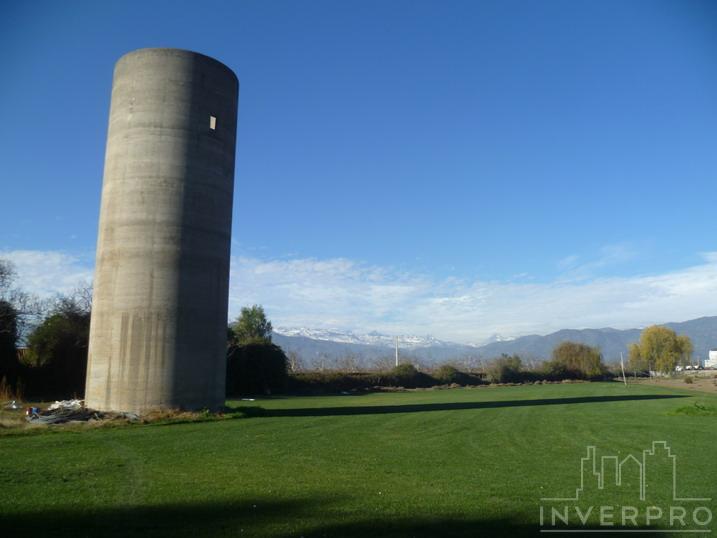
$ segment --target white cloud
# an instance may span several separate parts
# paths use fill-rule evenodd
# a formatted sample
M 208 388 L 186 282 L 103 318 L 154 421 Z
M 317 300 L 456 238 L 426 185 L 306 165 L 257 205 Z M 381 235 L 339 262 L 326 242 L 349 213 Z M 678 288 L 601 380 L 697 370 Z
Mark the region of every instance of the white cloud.
M 445 339 L 467 342 L 479 341 L 495 333 L 506 335 L 542 334 L 565 328 L 603 327 L 628 328 L 717 314 L 717 253 L 707 253 L 700 264 L 660 275 L 602 278 L 588 278 L 587 271 L 626 260 L 631 254 L 624 248 L 605 248 L 598 261 L 584 264 L 577 278 L 572 267 L 551 283 L 535 283 L 522 279 L 511 281 L 471 281 L 452 278 L 438 279 L 362 264 L 345 259 L 323 260 L 300 259 L 268 262 L 253 258 L 234 259 L 231 293 L 232 311 L 236 312 L 241 304 L 262 303 L 276 325 L 321 328 L 337 327 L 359 331 L 379 330 L 387 332 L 429 334 Z
M 406 334 L 429 334 L 448 340 L 475 342 L 496 333 L 514 336 L 532 333 L 546 333 L 564 328 L 605 327 L 628 328 L 717 314 L 717 252 L 704 253 L 699 264 L 663 274 L 601 278 L 589 277 L 581 270 L 579 278 L 574 278 L 577 258 L 564 264 L 564 273 L 552 282 L 538 283 L 522 277 L 514 280 L 492 281 L 439 278 L 361 263 L 344 258 L 322 259 L 301 258 L 270 260 L 253 257 L 232 258 L 232 275 L 230 287 L 230 316 L 235 316 L 243 305 L 261 303 L 276 326 L 304 326 L 312 328 L 338 328 L 364 332 L 372 330 Z M 46 295 L 58 291 L 70 291 L 81 281 L 90 281 L 92 270 L 89 258 L 51 251 L 0 251 L 0 257 L 11 259 L 17 266 L 21 284 L 26 290 Z M 623 260 L 630 254 L 622 250 L 606 249 L 591 267 Z
M 4 251 L 0 250 L 0 259 L 11 260 L 17 272 L 18 283 L 23 290 L 37 294 L 42 297 L 49 297 L 59 293 L 70 293 L 79 286 L 92 281 L 93 273 L 92 256 L 76 255 L 58 251 L 20 250 Z

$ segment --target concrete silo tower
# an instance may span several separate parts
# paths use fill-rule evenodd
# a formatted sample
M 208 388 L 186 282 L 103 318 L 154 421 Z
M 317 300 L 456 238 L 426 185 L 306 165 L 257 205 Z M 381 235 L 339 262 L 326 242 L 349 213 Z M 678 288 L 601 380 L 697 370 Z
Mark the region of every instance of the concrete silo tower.
M 156 408 L 218 408 L 224 401 L 229 267 L 238 90 L 238 79 L 230 69 L 210 57 L 189 51 L 159 48 L 138 50 L 124 55 L 115 66 L 106 152 L 96 262 L 85 404 L 93 409 L 141 412 Z

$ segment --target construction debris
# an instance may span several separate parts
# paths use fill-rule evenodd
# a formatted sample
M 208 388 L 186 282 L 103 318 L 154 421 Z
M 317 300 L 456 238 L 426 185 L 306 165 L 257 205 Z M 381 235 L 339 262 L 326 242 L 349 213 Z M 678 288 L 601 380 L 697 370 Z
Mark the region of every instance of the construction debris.
M 42 410 L 36 407 L 29 407 L 26 412 L 26 420 L 31 423 L 36 424 L 58 424 L 70 422 L 81 422 L 101 420 L 117 418 L 124 418 L 133 421 L 139 420 L 138 414 L 130 413 L 113 413 L 97 411 L 85 408 L 83 400 L 74 399 L 72 400 L 57 401 L 49 406 L 47 410 Z
M 72 399 L 70 400 L 56 401 L 48 407 L 48 410 L 64 410 L 68 409 L 75 410 L 79 410 L 83 408 L 83 400 L 77 399 Z

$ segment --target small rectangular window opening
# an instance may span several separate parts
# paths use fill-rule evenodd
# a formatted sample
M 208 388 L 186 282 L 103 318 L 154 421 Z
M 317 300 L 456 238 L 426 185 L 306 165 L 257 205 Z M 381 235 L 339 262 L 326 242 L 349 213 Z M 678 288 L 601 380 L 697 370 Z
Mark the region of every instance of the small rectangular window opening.
M 215 130 L 216 128 L 216 117 L 210 115 L 209 126 L 211 130 Z

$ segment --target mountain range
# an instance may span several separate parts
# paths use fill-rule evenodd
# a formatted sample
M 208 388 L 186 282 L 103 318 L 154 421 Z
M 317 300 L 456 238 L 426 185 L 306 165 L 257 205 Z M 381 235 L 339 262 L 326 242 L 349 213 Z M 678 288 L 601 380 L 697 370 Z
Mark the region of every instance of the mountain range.
M 607 363 L 619 361 L 621 352 L 627 356 L 628 345 L 639 340 L 641 328 L 621 330 L 611 328 L 589 329 L 565 329 L 546 335 L 530 335 L 514 338 L 495 335 L 482 345 L 470 345 L 440 340 L 429 336 L 393 336 L 376 332 L 361 334 L 347 331 L 299 328 L 284 329 L 280 328 L 274 331 L 273 340 L 287 352 L 297 355 L 308 368 L 337 365 L 339 361 L 351 360 L 358 366 L 369 366 L 380 360 L 386 362 L 393 359 L 395 343 L 398 338 L 399 355 L 405 360 L 411 359 L 430 364 L 451 361 L 460 362 L 486 360 L 505 354 L 518 354 L 524 359 L 538 361 L 548 359 L 554 347 L 561 342 L 568 340 L 599 347 Z M 694 348 L 694 358 L 703 360 L 707 357 L 709 349 L 717 349 L 717 315 L 676 323 L 667 323 L 663 325 L 691 338 Z

